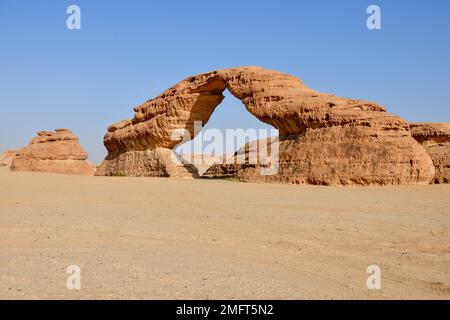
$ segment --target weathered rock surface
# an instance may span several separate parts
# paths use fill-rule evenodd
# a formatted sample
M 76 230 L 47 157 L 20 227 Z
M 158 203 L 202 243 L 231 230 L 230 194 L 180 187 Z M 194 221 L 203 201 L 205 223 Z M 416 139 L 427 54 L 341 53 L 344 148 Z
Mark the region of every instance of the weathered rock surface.
M 6 151 L 0 154 L 0 167 L 10 169 L 14 158 L 17 154 L 17 151 L 15 150 L 6 150 Z
M 93 175 L 95 170 L 87 161 L 87 154 L 78 142 L 78 138 L 68 129 L 56 129 L 55 132 L 47 131 L 38 131 L 37 137 L 33 138 L 25 148 L 19 150 L 12 163 L 11 170 L 16 171 L 39 171 L 55 173 L 82 175 Z
M 107 160 L 108 166 L 102 165 L 97 168 L 96 175 L 117 176 L 133 176 L 164 177 L 187 178 L 199 177 L 197 168 L 170 149 L 159 147 L 149 150 L 133 150 L 119 154 L 111 161 Z
M 213 71 L 188 78 L 134 109 L 134 119 L 122 121 L 109 127 L 103 140 L 109 155 L 97 170 L 97 175 L 114 174 L 120 170 L 129 175 L 135 175 L 135 167 L 141 168 L 138 175 L 147 175 L 142 172 L 157 172 L 146 158 L 153 157 L 152 153 L 144 153 L 138 157 L 133 154 L 159 148 L 173 149 L 182 139 L 171 139 L 176 129 L 187 129 L 193 138 L 195 121 L 207 122 L 214 110 L 224 97 L 222 93 L 226 89 L 243 102 L 249 112 L 260 120 L 277 128 L 280 134 L 279 153 L 280 161 L 278 173 L 274 175 L 261 175 L 258 165 L 240 165 L 236 167 L 238 177 L 245 181 L 266 181 L 288 183 L 304 183 L 334 185 L 370 185 L 427 183 L 434 177 L 434 166 L 428 154 L 411 136 L 408 123 L 400 117 L 387 113 L 384 107 L 372 102 L 338 97 L 334 95 L 320 93 L 305 86 L 299 79 L 283 73 L 256 67 L 243 67 Z
M 425 149 L 430 156 L 435 166 L 435 175 L 433 181 L 435 183 L 450 183 L 450 123 L 411 123 L 410 128 L 413 136 Z

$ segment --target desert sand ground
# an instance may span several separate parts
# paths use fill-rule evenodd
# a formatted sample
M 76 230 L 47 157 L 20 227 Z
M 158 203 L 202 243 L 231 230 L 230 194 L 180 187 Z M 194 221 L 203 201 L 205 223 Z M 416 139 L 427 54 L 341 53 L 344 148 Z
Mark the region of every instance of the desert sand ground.
M 450 185 L 394 187 L 330 187 L 254 184 L 212 180 L 174 180 L 161 178 L 85 177 L 38 173 L 21 173 L 0 170 L 0 298 L 5 299 L 98 299 L 102 298 L 147 299 L 367 299 L 414 299 L 450 299 Z M 81 266 L 81 290 L 69 290 L 66 286 L 66 268 L 73 264 Z M 381 290 L 370 290 L 366 287 L 367 267 L 375 263 L 381 267 Z

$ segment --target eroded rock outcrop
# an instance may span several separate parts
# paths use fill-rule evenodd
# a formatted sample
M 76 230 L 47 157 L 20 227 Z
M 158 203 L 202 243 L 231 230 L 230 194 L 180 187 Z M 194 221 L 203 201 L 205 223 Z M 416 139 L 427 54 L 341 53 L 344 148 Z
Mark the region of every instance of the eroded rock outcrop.
M 78 142 L 78 138 L 68 129 L 56 129 L 55 132 L 47 131 L 38 131 L 37 137 L 33 138 L 25 148 L 19 150 L 12 163 L 11 170 L 16 171 L 38 171 L 56 173 L 82 175 L 93 175 L 95 170 L 87 161 L 87 154 Z
M 175 154 L 172 150 L 167 148 L 155 147 L 156 148 L 145 150 L 131 150 L 123 153 L 119 153 L 117 157 L 113 161 L 109 161 L 107 166 L 103 164 L 97 168 L 96 175 L 117 176 L 138 176 L 161 177 L 188 178 L 194 178 L 199 177 L 197 168 L 179 155 Z
M 138 176 L 153 175 L 154 167 L 168 165 L 160 160 L 150 163 L 154 158 L 150 151 L 160 147 L 171 151 L 182 139 L 171 139 L 176 129 L 187 129 L 193 138 L 195 121 L 207 122 L 214 110 L 224 97 L 222 93 L 226 89 L 243 102 L 249 112 L 260 120 L 273 126 L 279 130 L 279 168 L 275 175 L 262 175 L 259 165 L 237 165 L 235 169 L 241 180 L 334 185 L 370 185 L 427 183 L 434 177 L 434 166 L 428 154 L 411 136 L 408 123 L 399 117 L 386 112 L 385 108 L 373 102 L 338 97 L 334 95 L 320 93 L 305 86 L 299 79 L 283 73 L 256 67 L 243 67 L 213 71 L 188 78 L 134 109 L 136 115 L 130 120 L 122 121 L 109 127 L 103 140 L 109 155 L 97 170 L 97 175 L 113 175 L 119 171 Z
M 413 136 L 425 149 L 430 156 L 435 166 L 435 175 L 433 181 L 435 183 L 450 183 L 450 123 L 411 123 L 410 128 Z
M 3 168 L 10 169 L 14 158 L 17 154 L 17 151 L 15 150 L 6 150 L 6 151 L 0 154 L 0 168 Z

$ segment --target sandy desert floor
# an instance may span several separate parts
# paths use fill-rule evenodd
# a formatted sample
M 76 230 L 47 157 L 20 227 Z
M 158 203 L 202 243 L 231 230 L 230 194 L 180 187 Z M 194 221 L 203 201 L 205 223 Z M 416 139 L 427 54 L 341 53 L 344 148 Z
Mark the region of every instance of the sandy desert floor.
M 450 185 L 394 187 L 326 187 L 254 184 L 212 180 L 175 180 L 160 178 L 84 177 L 39 173 L 20 173 L 0 170 L 0 299 L 39 299 L 119 298 L 132 299 L 363 299 L 417 298 L 432 299 L 450 299 Z M 66 288 L 67 266 L 76 264 L 81 267 L 81 290 L 70 290 Z M 381 269 L 381 290 L 369 290 L 366 285 L 368 265 L 377 264 Z

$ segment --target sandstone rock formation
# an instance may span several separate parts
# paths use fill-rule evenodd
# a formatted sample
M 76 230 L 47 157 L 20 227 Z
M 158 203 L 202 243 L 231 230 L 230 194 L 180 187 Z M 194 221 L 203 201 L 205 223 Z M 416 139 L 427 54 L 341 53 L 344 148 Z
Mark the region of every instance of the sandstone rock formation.
M 182 139 L 171 139 L 177 129 L 187 129 L 193 138 L 195 121 L 207 122 L 214 110 L 224 97 L 222 93 L 226 89 L 243 102 L 248 111 L 260 120 L 273 126 L 279 130 L 279 167 L 277 173 L 272 175 L 261 175 L 261 165 L 236 165 L 237 175 L 241 180 L 332 185 L 371 185 L 428 183 L 434 177 L 434 166 L 428 154 L 411 136 L 408 123 L 397 116 L 387 113 L 384 107 L 372 102 L 338 97 L 331 94 L 320 93 L 305 86 L 299 79 L 283 73 L 256 67 L 244 67 L 218 70 L 190 77 L 170 88 L 157 97 L 146 102 L 134 109 L 135 113 L 131 120 L 124 120 L 109 127 L 103 141 L 109 154 L 97 170 L 96 175 L 113 175 L 120 171 L 136 176 L 155 175 L 166 175 L 168 163 L 156 154 L 155 150 L 162 148 L 171 151 Z
M 163 177 L 186 178 L 194 178 L 199 177 L 198 172 L 196 167 L 184 159 L 167 148 L 155 147 L 156 148 L 145 150 L 131 150 L 120 154 L 112 161 L 106 160 L 97 168 L 96 175 L 117 176 L 140 176 Z M 175 159 L 171 159 L 173 155 Z
M 6 151 L 0 154 L 0 167 L 10 169 L 14 158 L 17 154 L 17 151 L 15 150 L 6 150 Z
M 94 175 L 94 169 L 86 162 L 87 154 L 78 142 L 78 138 L 68 129 L 56 129 L 55 132 L 45 131 L 38 132 L 36 137 L 31 140 L 28 146 L 20 150 L 14 159 L 12 165 L 11 170 L 16 171 L 39 171 L 55 173 L 82 175 Z
M 243 170 L 242 162 L 247 168 L 252 167 L 268 167 L 268 165 L 263 166 L 257 161 L 251 161 L 251 159 L 258 159 L 259 153 L 258 144 L 260 143 L 267 148 L 266 154 L 270 157 L 272 143 L 276 138 L 271 138 L 262 140 L 252 141 L 244 145 L 231 156 L 224 156 L 222 161 L 214 163 L 200 176 L 207 178 L 235 178 L 243 181 L 247 180 L 242 176 L 248 170 Z M 244 160 L 239 160 L 239 157 Z
M 450 123 L 411 123 L 410 127 L 412 135 L 423 146 L 430 156 L 433 161 L 435 168 L 435 175 L 433 181 L 435 183 L 450 183 Z

